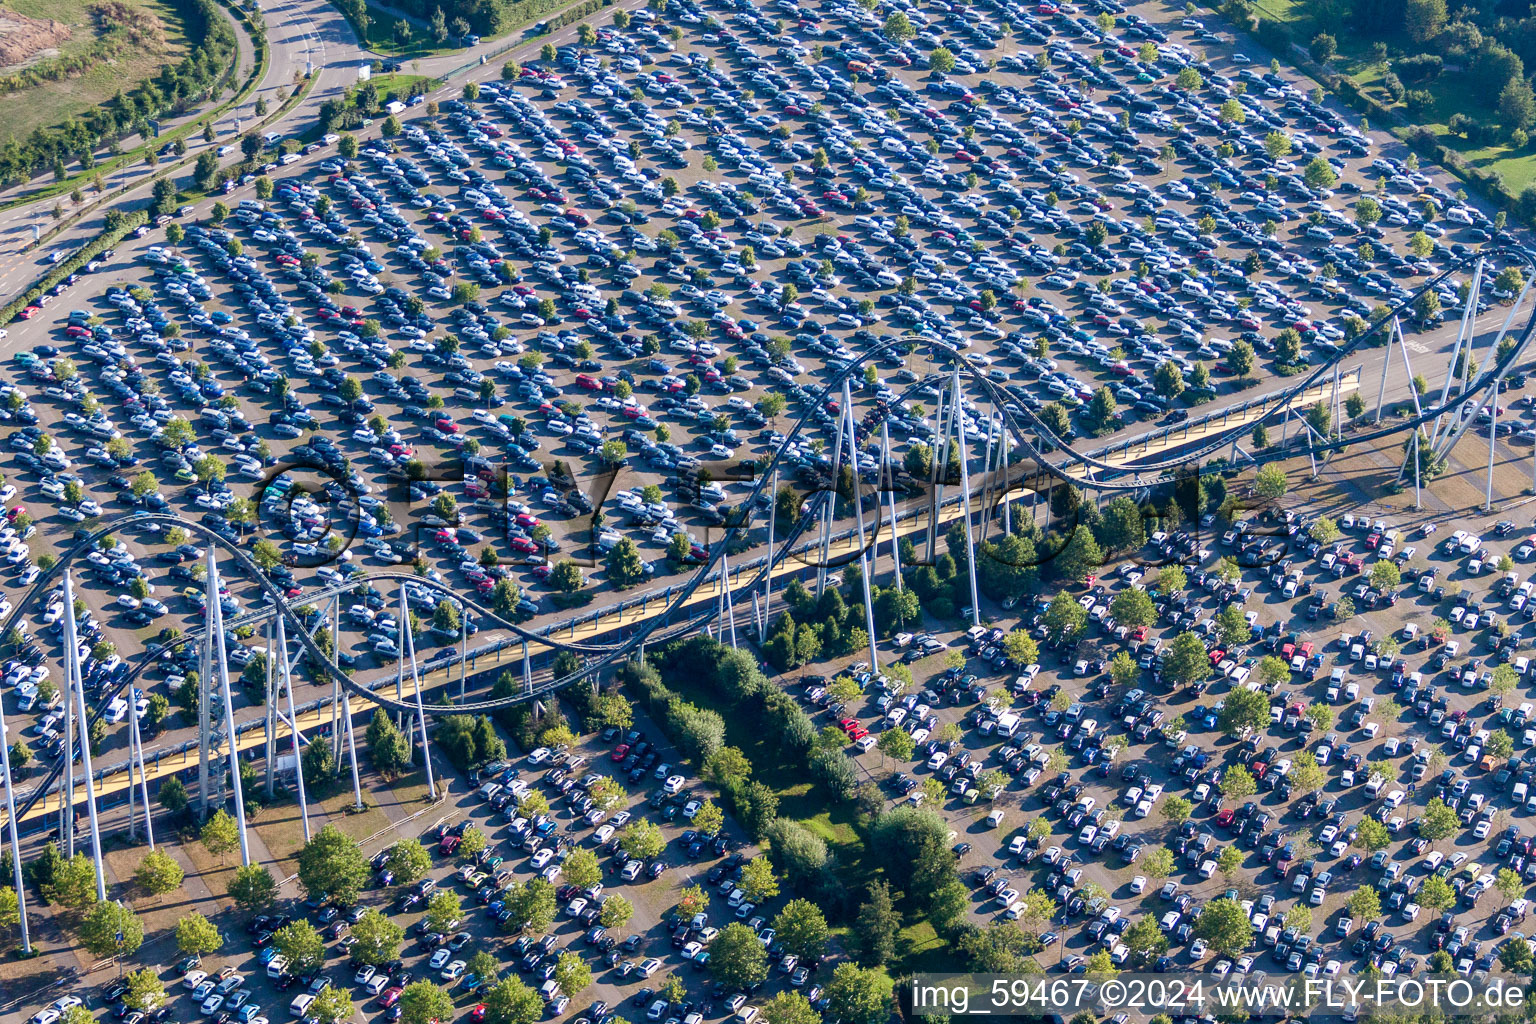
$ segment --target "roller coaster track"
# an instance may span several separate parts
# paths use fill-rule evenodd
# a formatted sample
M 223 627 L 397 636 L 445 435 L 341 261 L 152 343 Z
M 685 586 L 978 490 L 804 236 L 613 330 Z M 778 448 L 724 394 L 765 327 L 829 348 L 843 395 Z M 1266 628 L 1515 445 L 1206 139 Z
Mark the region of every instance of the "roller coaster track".
M 510 697 L 455 704 L 423 704 L 424 713 L 434 716 L 484 713 L 539 697 L 592 677 L 642 646 L 694 633 L 720 614 L 716 605 L 707 602 L 702 611 L 674 624 L 672 617 L 714 573 L 732 538 L 752 525 L 751 512 L 786 453 L 813 421 L 809 410 L 798 418 L 740 505 L 747 513 L 726 524 L 725 535 L 665 608 L 634 627 L 624 639 L 610 645 L 567 642 L 516 624 L 439 581 L 396 570 L 379 571 L 307 596 L 304 603 L 338 596 L 364 583 L 405 581 L 449 595 L 475 614 L 527 641 L 588 658 L 576 671 Z M 1159 461 L 1110 463 L 1075 451 L 1009 389 L 986 376 L 984 369 L 960 351 L 923 339 L 994 406 L 1021 453 L 1034 462 L 1038 474 L 1100 492 L 1132 494 L 1165 484 L 1251 429 L 1253 420 L 1209 436 L 1199 447 Z M 274 613 L 297 625 L 291 632 L 312 666 L 358 698 L 398 713 L 415 713 L 416 703 L 380 693 L 348 675 L 322 651 L 286 597 L 241 547 L 199 522 L 171 514 L 137 512 L 112 519 L 76 541 L 21 597 L 0 625 L 0 634 L 8 633 L 22 614 L 34 607 L 75 560 L 90 552 L 103 536 L 140 528 L 180 527 L 216 546 L 259 588 L 272 607 L 229 620 L 227 628 Z M 1434 277 L 1300 381 L 1266 400 L 1260 422 L 1287 410 L 1333 372 L 1336 366 L 1366 348 L 1423 294 L 1480 259 L 1499 258 L 1521 265 L 1527 278 L 1536 278 L 1536 259 L 1524 248 L 1501 246 L 1471 254 Z M 1440 405 L 1373 431 L 1309 442 L 1317 453 L 1422 427 L 1476 399 L 1509 370 L 1536 331 L 1536 316 L 1531 316 L 1504 358 L 1482 369 L 1475 381 Z M 720 584 L 751 593 L 793 550 L 795 544 L 831 501 L 830 491 L 815 494 L 808 515 L 802 516 L 764 560 L 748 584 Z M 129 671 L 96 700 L 92 722 L 170 648 L 199 641 L 207 627 L 193 630 L 164 647 L 148 648 Z M 913 340 L 897 339 L 869 348 L 828 380 L 806 410 L 818 409 L 840 393 L 844 380 L 861 378 L 865 366 Z M 25 818 L 63 772 L 62 757 L 18 809 L 18 818 Z M 902 395 L 944 384 L 949 374 L 934 373 L 910 384 Z M 1250 453 L 1257 464 L 1291 457 L 1295 453 L 1273 448 Z M 978 494 L 997 485 L 982 474 L 971 489 Z M 1096 474 L 1134 474 L 1135 480 L 1097 479 Z M 1011 466 L 1004 494 L 1015 486 Z M 872 535 L 879 535 L 880 521 L 877 515 Z M 1052 453 L 1065 457 L 1060 463 L 1050 461 Z

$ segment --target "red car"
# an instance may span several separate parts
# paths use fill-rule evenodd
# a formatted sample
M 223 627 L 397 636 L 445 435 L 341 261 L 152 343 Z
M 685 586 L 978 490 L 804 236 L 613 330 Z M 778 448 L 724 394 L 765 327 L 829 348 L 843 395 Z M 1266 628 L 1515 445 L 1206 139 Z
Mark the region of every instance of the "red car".
M 627 755 L 630 749 L 630 745 L 621 743 L 613 749 L 610 755 L 610 760 L 614 762 L 621 762 Z
M 458 847 L 461 841 L 461 837 L 457 835 L 449 834 L 440 841 L 440 850 L 444 855 L 452 854 Z
M 385 990 L 379 997 L 376 1003 L 382 1008 L 388 1008 L 394 1005 L 400 998 L 403 992 L 403 988 L 399 987 L 392 987 Z

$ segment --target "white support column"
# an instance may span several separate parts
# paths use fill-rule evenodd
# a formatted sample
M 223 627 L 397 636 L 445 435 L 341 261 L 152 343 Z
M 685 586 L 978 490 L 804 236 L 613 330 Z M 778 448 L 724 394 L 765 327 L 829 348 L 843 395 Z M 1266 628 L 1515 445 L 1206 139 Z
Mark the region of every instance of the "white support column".
M 290 730 L 292 749 L 295 764 L 296 792 L 301 813 L 301 822 L 306 844 L 311 840 L 310 825 L 307 810 L 307 800 L 304 785 L 302 767 L 302 735 L 299 728 L 294 708 L 291 674 L 291 663 L 287 656 L 287 645 L 284 619 L 280 614 L 276 621 L 276 644 L 282 668 L 282 687 L 288 708 L 286 722 Z M 280 709 L 278 713 L 280 720 L 282 716 Z
M 729 642 L 733 649 L 737 649 L 737 640 L 734 619 L 734 610 L 727 553 L 722 550 L 721 559 L 722 602 L 728 630 Z
M 62 734 L 63 742 L 62 747 L 65 760 L 61 792 L 60 815 L 60 828 L 65 844 L 65 857 L 72 860 L 75 850 L 75 802 L 76 792 L 74 766 L 74 702 L 66 666 L 66 677 L 63 689 L 64 695 L 64 717 Z
M 891 520 L 891 551 L 894 569 L 894 583 L 898 593 L 904 590 L 899 548 L 900 541 L 898 526 L 897 510 L 894 497 L 895 471 L 891 458 L 887 423 L 883 419 L 881 425 L 882 449 L 882 471 Z
M 350 691 L 343 686 L 342 693 L 343 714 L 346 732 L 346 740 L 355 800 L 355 810 L 359 812 L 363 811 L 363 799 L 361 793 L 360 780 L 355 741 L 355 731 L 349 698 Z
M 980 626 L 979 611 L 979 601 L 976 576 L 976 562 L 977 554 L 972 532 L 970 494 L 968 468 L 968 455 L 958 367 L 952 369 L 952 389 L 953 415 L 961 474 L 961 489 L 962 513 L 967 549 L 967 563 L 973 625 Z
M 1495 458 L 1498 418 L 1498 408 L 1497 404 L 1500 385 L 1502 378 L 1495 378 L 1492 390 L 1492 401 L 1489 406 L 1490 412 L 1490 426 L 1489 451 L 1485 492 L 1485 501 L 1484 510 L 1489 512 L 1493 511 L 1492 494 L 1492 487 Z
M 226 737 L 229 747 L 229 763 L 242 861 L 243 867 L 251 864 L 243 802 L 243 790 L 240 777 L 239 755 L 228 673 L 228 662 L 221 604 L 218 599 L 218 577 L 213 545 L 207 548 L 207 572 L 215 595 L 208 605 L 214 633 L 215 659 L 224 714 Z
M 1449 397 L 1450 390 L 1455 380 L 1457 359 L 1465 345 L 1470 360 L 1470 333 L 1478 300 L 1484 261 L 1479 259 L 1465 300 L 1462 318 L 1451 354 L 1446 376 L 1437 408 L 1443 411 L 1435 419 L 1428 441 L 1431 451 L 1435 449 L 1444 415 L 1443 410 Z
M 0 702 L 0 768 L 3 772 L 3 777 L 13 870 L 13 885 L 18 901 L 19 922 L 24 950 L 29 956 L 32 952 L 26 905 L 26 892 L 22 870 L 22 857 L 19 844 L 17 820 L 9 758 L 8 730 L 5 721 L 2 702 Z
M 861 478 L 857 466 L 856 432 L 851 405 L 851 396 L 848 382 L 845 378 L 843 385 L 845 414 L 851 449 L 854 454 L 854 491 L 853 500 L 855 514 L 863 599 L 872 673 L 879 674 L 879 664 L 876 646 L 876 635 L 872 611 L 872 597 L 870 577 L 873 567 L 873 560 L 867 557 L 866 546 L 866 536 L 862 511 Z
M 937 538 L 939 515 L 942 505 L 943 481 L 947 467 L 946 451 L 948 440 L 946 417 L 948 410 L 948 399 L 942 386 L 934 412 L 934 428 L 932 434 L 930 481 L 928 518 L 926 526 L 927 564 L 931 565 L 937 557 Z
M 275 695 L 273 684 L 275 676 L 275 667 L 273 661 L 273 625 L 271 621 L 266 624 L 265 639 L 266 656 L 265 687 L 265 729 L 266 793 L 269 803 L 275 796 L 276 755 L 277 747 L 276 735 L 277 717 Z
M 331 718 L 331 734 L 328 741 L 331 748 L 335 777 L 339 777 L 341 762 L 341 731 L 340 714 L 342 689 L 337 676 L 333 675 L 331 679 L 332 683 Z M 330 606 L 331 632 L 333 650 L 339 650 L 340 642 L 339 614 L 340 594 L 332 598 Z
M 768 535 L 768 564 L 764 576 L 761 620 L 762 624 L 759 634 L 760 641 L 765 637 L 770 621 L 770 613 L 772 586 L 772 575 L 775 544 L 777 505 L 777 497 L 779 490 L 779 471 L 776 465 L 774 472 L 769 512 Z
M 1392 349 L 1394 342 L 1401 343 L 1400 326 L 1398 318 L 1394 316 L 1391 325 L 1388 330 L 1387 348 L 1384 354 L 1375 415 L 1374 424 L 1379 425 L 1382 414 L 1386 381 L 1391 360 Z
M 823 501 L 823 518 L 821 523 L 820 544 L 820 556 L 818 560 L 816 593 L 819 597 L 825 590 L 832 526 L 836 513 L 837 492 L 839 487 L 843 450 L 843 434 L 840 417 L 835 441 L 831 475 L 830 492 Z M 855 479 L 857 473 L 855 461 Z
M 1009 459 L 1009 432 L 1006 418 L 1000 420 L 1001 442 L 1001 464 L 1004 484 L 1003 493 L 1003 518 L 1005 535 L 1012 535 L 1011 512 L 1011 465 Z
M 90 747 L 88 723 L 89 719 L 80 667 L 80 657 L 71 573 L 66 569 L 64 576 L 64 626 L 65 668 L 69 697 L 75 704 L 78 720 L 77 736 L 82 763 L 90 830 L 91 849 L 94 865 L 98 901 L 106 901 L 100 839 Z M 72 759 L 71 752 L 66 748 L 65 756 Z
M 199 764 L 199 806 L 201 815 L 206 818 L 210 812 L 211 794 L 215 784 L 210 767 L 210 758 L 213 745 L 211 718 L 209 708 L 209 685 L 212 675 L 212 635 L 208 628 L 207 606 L 218 602 L 217 588 L 212 588 L 210 579 L 205 574 L 204 583 L 205 606 L 204 615 L 205 630 L 200 649 L 198 692 Z
M 411 629 L 406 598 L 405 584 L 402 582 L 400 594 L 402 604 L 407 610 L 401 621 L 401 634 L 404 641 L 402 645 L 402 658 L 408 656 L 410 660 L 410 671 L 415 693 L 416 713 L 416 727 L 420 730 L 422 759 L 432 800 L 435 804 L 437 797 L 433 777 L 418 667 L 415 655 L 413 633 Z
M 136 827 L 133 808 L 134 780 L 134 768 L 136 763 L 138 774 L 138 784 L 141 791 L 145 822 L 146 839 L 150 850 L 155 849 L 151 809 L 136 700 L 134 696 L 133 687 L 130 686 L 128 695 L 129 711 L 129 729 L 130 749 L 129 772 L 130 815 L 131 833 L 136 836 Z

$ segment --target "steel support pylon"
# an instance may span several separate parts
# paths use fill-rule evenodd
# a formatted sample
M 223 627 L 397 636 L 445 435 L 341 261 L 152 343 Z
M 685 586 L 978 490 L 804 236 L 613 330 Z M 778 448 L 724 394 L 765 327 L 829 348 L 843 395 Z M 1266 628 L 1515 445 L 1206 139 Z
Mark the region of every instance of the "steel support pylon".
M 75 733 L 79 747 L 85 785 L 91 844 L 98 901 L 106 900 L 98 818 L 94 789 L 88 724 L 89 719 L 80 664 L 80 642 L 78 637 L 71 571 L 65 570 L 63 583 L 65 669 L 67 680 L 68 700 L 75 702 L 78 724 Z M 72 762 L 73 754 L 67 747 L 64 756 Z
M 3 779 L 12 862 L 13 884 L 18 901 L 19 923 L 24 951 L 30 955 L 32 951 L 26 904 L 26 890 L 22 872 L 17 820 L 9 758 L 8 728 L 5 721 L 2 702 L 0 702 L 0 768 L 3 772 Z
M 243 790 L 239 769 L 239 755 L 228 673 L 228 660 L 224 633 L 222 608 L 219 599 L 219 583 L 213 545 L 209 545 L 206 555 L 206 569 L 209 586 L 208 617 L 214 640 L 213 654 L 219 679 L 219 688 L 225 719 L 225 738 L 229 745 L 229 767 L 235 807 L 235 814 L 243 867 L 251 864 L 243 801 Z

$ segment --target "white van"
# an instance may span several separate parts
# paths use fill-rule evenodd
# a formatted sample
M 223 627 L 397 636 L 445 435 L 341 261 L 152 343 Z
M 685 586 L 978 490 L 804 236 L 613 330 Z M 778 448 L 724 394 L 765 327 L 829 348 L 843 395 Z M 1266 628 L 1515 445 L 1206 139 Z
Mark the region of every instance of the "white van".
M 1386 784 L 1387 781 L 1378 776 L 1372 778 L 1366 785 L 1366 789 L 1367 797 L 1374 800 L 1380 796 L 1382 790 Z
M 290 1005 L 290 1011 L 295 1018 L 302 1018 L 308 1007 L 316 997 L 307 993 L 302 993 L 293 999 Z

